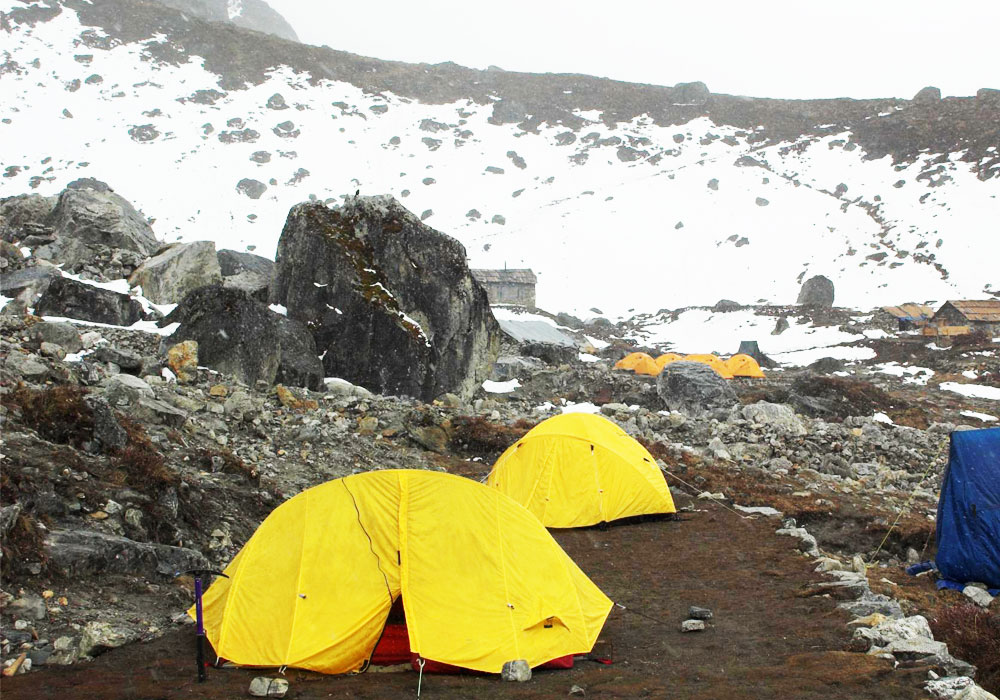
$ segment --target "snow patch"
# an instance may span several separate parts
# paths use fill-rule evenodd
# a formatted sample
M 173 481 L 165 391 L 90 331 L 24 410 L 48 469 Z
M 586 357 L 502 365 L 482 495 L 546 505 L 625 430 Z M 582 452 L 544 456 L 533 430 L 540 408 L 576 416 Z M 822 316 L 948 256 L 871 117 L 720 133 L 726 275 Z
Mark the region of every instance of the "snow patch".
M 501 382 L 489 380 L 485 380 L 482 384 L 483 389 L 489 393 L 509 393 L 520 387 L 520 382 L 516 379 L 512 379 L 512 380 Z

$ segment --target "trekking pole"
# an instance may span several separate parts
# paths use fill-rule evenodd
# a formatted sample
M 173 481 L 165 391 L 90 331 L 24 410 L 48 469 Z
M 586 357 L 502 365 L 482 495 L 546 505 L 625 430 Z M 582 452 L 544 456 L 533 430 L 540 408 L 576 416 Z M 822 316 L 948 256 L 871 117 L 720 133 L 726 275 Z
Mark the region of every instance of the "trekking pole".
M 196 648 L 196 658 L 198 670 L 198 683 L 204 682 L 206 678 L 204 655 L 204 646 L 205 634 L 203 618 L 202 599 L 203 590 L 202 581 L 202 576 L 220 576 L 229 578 L 225 573 L 208 569 L 193 569 L 183 573 L 194 576 L 194 585 L 196 616 L 197 637 Z

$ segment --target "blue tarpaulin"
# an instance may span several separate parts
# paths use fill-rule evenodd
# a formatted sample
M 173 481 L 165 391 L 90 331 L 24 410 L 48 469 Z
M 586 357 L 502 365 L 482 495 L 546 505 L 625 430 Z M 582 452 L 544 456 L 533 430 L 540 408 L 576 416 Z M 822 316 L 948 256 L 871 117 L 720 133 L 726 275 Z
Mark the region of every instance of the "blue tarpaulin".
M 975 581 L 985 583 L 991 588 L 1000 587 L 1000 428 L 952 432 L 948 465 L 943 482 L 938 506 L 936 536 L 938 549 L 936 563 L 943 578 L 962 583 Z

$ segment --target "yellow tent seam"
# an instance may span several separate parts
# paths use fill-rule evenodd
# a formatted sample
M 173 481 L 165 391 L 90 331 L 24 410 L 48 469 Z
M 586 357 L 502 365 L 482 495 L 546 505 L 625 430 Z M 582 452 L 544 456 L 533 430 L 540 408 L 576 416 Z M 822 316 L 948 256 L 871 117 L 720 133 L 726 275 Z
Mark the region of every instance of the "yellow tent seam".
M 510 598 L 507 577 L 504 551 L 501 525 L 500 498 L 501 495 L 499 491 L 494 491 L 494 498 L 496 514 L 497 538 L 504 589 L 505 603 L 507 607 L 511 626 L 515 652 L 515 659 L 520 659 L 521 655 L 519 649 L 517 625 L 514 620 L 514 613 Z
M 408 476 L 402 471 L 398 474 L 399 494 L 399 510 L 397 519 L 400 577 L 400 594 L 403 598 L 404 610 L 407 605 L 407 593 L 409 589 L 409 577 L 408 548 L 407 544 L 408 536 L 407 520 L 408 516 L 409 497 Z M 407 616 L 407 628 L 409 636 L 413 639 L 413 650 L 419 654 L 421 646 L 420 642 L 419 627 L 416 615 Z
M 295 627 L 298 615 L 300 602 L 302 599 L 301 587 L 302 573 L 304 569 L 303 563 L 305 560 L 305 534 L 308 528 L 308 521 L 312 494 L 307 494 L 304 498 L 304 512 L 302 518 L 303 540 L 300 550 L 300 556 L 297 576 L 296 581 L 294 605 L 292 617 L 291 630 L 288 643 L 284 657 L 284 665 L 287 666 L 291 664 L 290 655 L 293 643 L 296 637 L 295 631 Z
M 246 556 L 240 558 L 240 563 L 239 567 L 232 578 L 226 598 L 226 603 L 223 612 L 219 637 L 219 649 L 215 650 L 221 655 L 225 647 L 225 642 L 229 627 L 230 611 L 232 605 L 246 566 L 246 563 L 250 558 L 253 549 L 257 544 L 256 532 L 251 537 L 246 546 L 247 550 Z

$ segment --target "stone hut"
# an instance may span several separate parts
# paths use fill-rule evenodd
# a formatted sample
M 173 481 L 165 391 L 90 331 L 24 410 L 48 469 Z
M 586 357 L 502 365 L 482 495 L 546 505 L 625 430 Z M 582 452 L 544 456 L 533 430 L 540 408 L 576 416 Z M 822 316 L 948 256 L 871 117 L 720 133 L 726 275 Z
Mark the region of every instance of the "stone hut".
M 930 323 L 935 327 L 956 326 L 967 326 L 974 331 L 983 331 L 992 336 L 1000 336 L 1000 299 L 993 300 L 955 300 L 947 301 L 936 313 Z
M 531 269 L 512 269 L 492 270 L 475 269 L 471 270 L 473 277 L 486 289 L 490 304 L 515 304 L 530 308 L 535 308 L 535 288 L 537 280 L 536 276 Z

